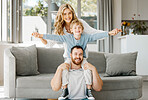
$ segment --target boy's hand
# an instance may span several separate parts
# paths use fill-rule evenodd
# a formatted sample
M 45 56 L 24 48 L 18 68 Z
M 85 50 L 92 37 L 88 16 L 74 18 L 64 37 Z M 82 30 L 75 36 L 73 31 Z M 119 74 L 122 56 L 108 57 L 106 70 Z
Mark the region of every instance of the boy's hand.
M 122 30 L 117 28 L 115 29 L 114 29 L 108 33 L 110 34 L 108 35 L 113 35 L 113 36 L 119 33 L 120 32 L 122 32 Z
M 31 36 L 34 36 L 36 38 L 42 38 L 43 36 L 43 35 L 36 32 L 35 32 L 31 34 L 33 35 Z

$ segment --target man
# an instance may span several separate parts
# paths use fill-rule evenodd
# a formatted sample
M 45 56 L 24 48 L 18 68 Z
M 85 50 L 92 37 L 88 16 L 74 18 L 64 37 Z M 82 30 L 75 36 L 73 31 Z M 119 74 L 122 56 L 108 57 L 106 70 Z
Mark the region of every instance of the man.
M 84 75 L 83 71 L 81 67 L 81 64 L 83 60 L 83 48 L 80 46 L 74 46 L 71 50 L 71 55 L 70 53 L 71 59 L 71 65 L 69 71 L 69 79 L 68 90 L 69 94 L 68 98 L 71 99 L 82 99 L 86 98 L 86 94 L 89 94 L 87 93 L 86 92 L 86 87 L 85 82 Z M 88 65 L 90 66 L 85 66 L 84 69 L 86 70 L 88 69 L 92 71 L 92 76 L 93 76 L 92 78 L 93 82 L 92 86 L 95 91 L 100 91 L 102 89 L 103 83 L 98 73 L 96 68 L 92 65 Z M 68 67 L 63 67 L 59 66 L 57 69 L 57 70 L 52 80 L 51 81 L 51 86 L 54 91 L 59 91 L 57 90 L 61 89 L 62 83 L 62 72 L 64 69 L 68 69 Z

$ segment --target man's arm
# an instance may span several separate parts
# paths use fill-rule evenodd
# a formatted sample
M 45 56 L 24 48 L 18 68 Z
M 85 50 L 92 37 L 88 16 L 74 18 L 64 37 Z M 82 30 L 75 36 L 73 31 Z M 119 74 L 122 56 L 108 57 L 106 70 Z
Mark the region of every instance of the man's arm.
M 100 77 L 96 69 L 92 71 L 93 81 L 93 82 L 92 86 L 95 91 L 101 91 L 102 90 L 103 82 Z
M 51 81 L 51 84 L 52 90 L 57 91 L 59 91 L 61 89 L 62 83 L 62 69 L 61 69 L 58 67 L 54 76 Z

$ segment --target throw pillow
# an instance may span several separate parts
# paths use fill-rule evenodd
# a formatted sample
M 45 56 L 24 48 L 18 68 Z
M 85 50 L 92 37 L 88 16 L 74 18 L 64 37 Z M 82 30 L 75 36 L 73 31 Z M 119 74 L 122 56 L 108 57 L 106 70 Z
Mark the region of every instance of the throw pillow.
M 35 45 L 27 47 L 12 47 L 11 50 L 12 54 L 15 56 L 16 60 L 16 71 L 17 75 L 35 75 L 39 74 L 38 70 L 37 59 L 37 50 Z
M 106 72 L 105 76 L 113 76 L 128 75 L 135 76 L 136 74 L 136 65 L 137 53 L 139 52 L 133 52 L 135 53 L 130 53 L 118 54 L 114 54 L 108 53 L 110 54 L 104 54 L 106 59 Z

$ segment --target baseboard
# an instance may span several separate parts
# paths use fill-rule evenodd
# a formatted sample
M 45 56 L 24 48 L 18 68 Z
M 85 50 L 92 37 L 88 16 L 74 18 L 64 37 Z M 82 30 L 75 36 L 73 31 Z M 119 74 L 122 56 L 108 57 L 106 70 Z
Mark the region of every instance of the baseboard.
M 140 75 L 143 77 L 143 81 L 146 82 L 148 82 L 148 75 Z

